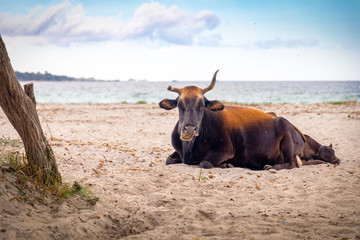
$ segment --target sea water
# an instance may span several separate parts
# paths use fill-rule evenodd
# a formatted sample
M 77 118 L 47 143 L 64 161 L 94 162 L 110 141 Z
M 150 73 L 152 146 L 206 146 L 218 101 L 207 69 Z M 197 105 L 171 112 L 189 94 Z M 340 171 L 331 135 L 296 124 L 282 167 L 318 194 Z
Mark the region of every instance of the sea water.
M 333 102 L 356 101 L 360 101 L 360 81 L 218 81 L 214 89 L 207 93 L 206 97 L 211 100 L 217 99 L 221 101 L 241 103 L 316 103 Z M 204 88 L 208 85 L 210 81 L 188 82 L 158 82 L 136 81 L 120 81 L 116 82 L 98 81 L 91 82 L 69 81 L 35 81 L 34 88 L 36 100 L 40 103 L 135 103 L 140 102 L 153 103 L 157 103 L 165 98 L 175 99 L 178 94 L 167 91 L 168 84 L 179 88 L 186 86 L 193 85 Z M 26 83 L 21 81 L 22 85 Z

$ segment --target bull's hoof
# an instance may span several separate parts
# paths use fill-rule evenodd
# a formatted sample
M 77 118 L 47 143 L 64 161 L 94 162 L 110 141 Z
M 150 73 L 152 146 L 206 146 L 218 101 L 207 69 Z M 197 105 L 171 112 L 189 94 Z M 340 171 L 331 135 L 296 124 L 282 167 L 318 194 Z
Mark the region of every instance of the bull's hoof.
M 181 159 L 171 157 L 170 155 L 166 160 L 166 165 L 174 164 L 178 164 L 182 163 Z
M 221 164 L 217 167 L 222 168 L 234 168 L 234 166 L 232 164 L 228 163 L 225 163 Z
M 271 165 L 265 165 L 263 168 L 263 170 L 268 170 L 273 169 L 273 166 Z
M 199 165 L 201 169 L 202 168 L 207 169 L 214 168 L 214 167 L 210 162 L 206 161 L 202 161 Z

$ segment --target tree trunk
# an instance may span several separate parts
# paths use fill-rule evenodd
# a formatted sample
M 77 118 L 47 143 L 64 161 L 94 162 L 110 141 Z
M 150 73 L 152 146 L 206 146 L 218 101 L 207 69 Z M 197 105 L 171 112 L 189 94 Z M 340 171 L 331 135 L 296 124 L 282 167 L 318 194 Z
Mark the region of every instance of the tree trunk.
M 43 133 L 36 109 L 36 105 L 32 83 L 25 86 L 25 93 L 16 77 L 15 73 L 11 65 L 6 49 L 5 45 L 0 34 L 0 105 L 6 115 L 22 139 L 30 168 L 31 174 L 40 177 L 43 183 L 52 184 L 57 181 L 62 179 L 58 170 L 54 154 L 48 142 Z

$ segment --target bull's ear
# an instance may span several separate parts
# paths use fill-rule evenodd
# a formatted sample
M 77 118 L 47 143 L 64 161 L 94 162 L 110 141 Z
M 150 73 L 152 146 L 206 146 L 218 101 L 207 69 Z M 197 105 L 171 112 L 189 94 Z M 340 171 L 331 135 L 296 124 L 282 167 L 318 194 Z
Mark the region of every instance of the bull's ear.
M 218 100 L 210 101 L 206 99 L 205 102 L 205 107 L 212 111 L 217 111 L 222 110 L 224 109 L 224 105 L 219 101 Z
M 160 101 L 159 103 L 159 107 L 165 109 L 165 110 L 169 110 L 174 109 L 177 105 L 177 100 L 163 99 L 165 100 Z
M 332 149 L 333 148 L 332 143 L 328 146 Z

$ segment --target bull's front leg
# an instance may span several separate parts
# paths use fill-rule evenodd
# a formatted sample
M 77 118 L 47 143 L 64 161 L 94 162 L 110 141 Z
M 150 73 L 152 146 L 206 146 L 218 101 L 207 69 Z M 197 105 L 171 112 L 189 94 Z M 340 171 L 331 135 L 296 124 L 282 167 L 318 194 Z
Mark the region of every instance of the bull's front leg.
M 219 152 L 209 151 L 203 158 L 199 165 L 200 167 L 201 168 L 208 169 L 216 167 L 224 168 L 230 167 L 234 167 L 229 163 L 223 163 L 232 158 L 233 158 L 233 154 L 230 154 L 226 152 Z
M 166 165 L 175 164 L 179 164 L 184 162 L 182 161 L 180 156 L 176 151 L 170 155 L 167 159 L 166 161 Z
M 303 166 L 301 160 L 298 155 L 300 153 L 304 143 L 298 141 L 291 131 L 285 131 L 283 136 L 281 140 L 280 148 L 281 156 L 282 156 L 281 161 L 276 164 L 272 166 L 270 165 L 266 165 L 262 168 L 265 170 L 273 169 L 277 170 L 286 169 L 290 169 Z
M 273 165 L 266 165 L 262 168 L 265 170 L 276 169 L 274 170 L 288 169 L 292 169 L 296 167 L 300 168 L 302 166 L 302 162 L 300 158 L 297 156 L 295 156 L 295 160 L 292 161 L 287 163 L 281 164 L 276 164 L 272 166 Z

